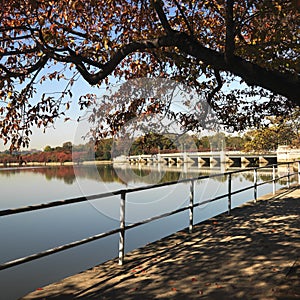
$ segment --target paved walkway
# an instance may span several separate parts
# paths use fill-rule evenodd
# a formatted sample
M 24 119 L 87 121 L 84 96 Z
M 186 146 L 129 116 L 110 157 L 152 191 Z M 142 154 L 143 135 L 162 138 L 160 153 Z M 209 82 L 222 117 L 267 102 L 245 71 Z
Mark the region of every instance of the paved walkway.
M 294 188 L 274 197 L 268 196 L 261 199 L 255 204 L 247 204 L 240 208 L 233 210 L 231 217 L 224 214 L 209 220 L 196 226 L 192 234 L 185 230 L 131 252 L 125 256 L 126 264 L 118 267 L 117 260 L 113 260 L 35 291 L 21 299 L 113 299 L 117 300 L 150 299 L 250 299 L 279 300 L 300 299 L 300 190 Z

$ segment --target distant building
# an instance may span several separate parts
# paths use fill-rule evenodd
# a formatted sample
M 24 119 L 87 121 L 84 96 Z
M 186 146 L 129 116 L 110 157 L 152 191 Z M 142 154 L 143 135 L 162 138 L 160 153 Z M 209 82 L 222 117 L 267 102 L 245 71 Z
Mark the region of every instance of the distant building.
M 291 161 L 300 160 L 300 149 L 296 149 L 289 147 L 291 146 L 281 145 L 283 146 L 278 146 L 277 151 L 277 159 L 279 162 L 282 161 Z

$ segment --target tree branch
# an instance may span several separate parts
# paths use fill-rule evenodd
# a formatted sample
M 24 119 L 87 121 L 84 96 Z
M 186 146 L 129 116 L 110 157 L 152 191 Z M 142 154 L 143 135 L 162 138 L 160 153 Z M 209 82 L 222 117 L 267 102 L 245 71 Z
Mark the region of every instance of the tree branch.
M 53 23 L 57 25 L 65 31 L 69 33 L 82 38 L 86 39 L 90 36 L 86 33 L 83 33 L 70 28 L 69 27 L 54 20 Z
M 18 72 L 10 70 L 2 64 L 0 68 L 5 74 L 1 76 L 3 78 L 25 76 L 35 71 L 47 63 L 48 59 L 52 58 L 58 61 L 75 64 L 78 70 L 85 80 L 92 85 L 98 84 L 102 80 L 112 73 L 121 61 L 130 54 L 139 51 L 148 51 L 151 49 L 158 49 L 162 47 L 177 47 L 180 51 L 197 59 L 217 70 L 230 72 L 234 75 L 238 76 L 244 80 L 249 86 L 259 86 L 277 94 L 284 96 L 294 103 L 300 105 L 300 79 L 299 75 L 290 75 L 282 73 L 278 71 L 269 70 L 239 57 L 233 54 L 229 64 L 224 54 L 208 48 L 202 45 L 199 41 L 187 34 L 178 32 L 172 30 L 172 33 L 155 39 L 138 41 L 132 42 L 118 49 L 107 63 L 102 64 L 88 60 L 82 60 L 82 57 L 70 52 L 69 55 L 60 55 L 49 49 L 44 49 L 45 55 L 34 66 Z M 85 67 L 84 62 L 100 69 L 97 73 L 92 73 Z
M 3 32 L 17 30 L 24 30 L 24 31 L 28 30 L 28 27 L 24 26 L 25 25 L 20 25 L 18 26 L 0 26 L 0 32 Z
M 9 42 L 21 40 L 21 41 L 24 40 L 32 38 L 32 35 L 30 34 L 27 35 L 14 37 L 8 36 L 4 36 L 4 38 L 2 38 L 1 37 L 0 42 Z
M 174 31 L 171 27 L 166 16 L 166 15 L 163 10 L 163 7 L 160 0 L 152 0 L 151 2 L 160 20 L 163 27 L 167 33 L 168 34 L 172 34 Z
M 177 0 L 174 0 L 175 3 L 178 9 L 179 10 L 182 17 L 192 37 L 194 34 L 193 30 L 189 22 L 186 17 L 186 16 L 183 11 L 180 5 Z
M 223 53 L 205 47 L 196 40 L 187 34 L 173 31 L 173 34 L 160 37 L 156 39 L 133 42 L 124 46 L 117 51 L 110 61 L 103 65 L 102 70 L 94 74 L 90 74 L 86 69 L 81 67 L 79 71 L 86 80 L 91 84 L 96 84 L 110 74 L 125 57 L 130 54 L 137 51 L 146 51 L 149 49 L 157 49 L 161 47 L 177 47 L 186 54 L 190 55 L 220 71 L 228 71 L 244 80 L 249 86 L 259 86 L 277 94 L 284 96 L 294 103 L 300 105 L 300 77 L 297 75 L 290 75 L 275 71 L 266 69 L 254 63 L 245 60 L 237 56 L 233 55 L 230 64 L 228 64 Z
M 222 78 L 221 78 L 219 70 L 217 70 L 215 69 L 214 71 L 217 82 L 217 86 L 208 94 L 207 100 L 208 104 L 212 105 L 211 104 L 211 102 L 216 93 L 220 91 L 223 85 Z
M 113 71 L 124 58 L 130 54 L 137 51 L 145 51 L 148 49 L 157 49 L 163 46 L 174 46 L 174 43 L 172 41 L 172 35 L 170 36 L 163 36 L 159 38 L 151 40 L 137 41 L 131 43 L 124 46 L 117 51 L 110 61 L 103 65 L 100 71 L 94 74 L 89 73 L 84 66 L 78 66 L 80 67 L 79 71 L 84 78 L 91 84 L 93 85 L 98 83 L 112 73 Z
M 233 56 L 235 48 L 235 41 L 234 43 L 235 35 L 235 25 L 233 15 L 233 8 L 234 0 L 227 0 L 226 3 L 226 15 L 225 19 L 226 23 L 226 33 L 225 52 L 225 59 L 227 63 L 230 63 L 231 59 Z
M 16 72 L 18 71 L 12 71 L 10 70 L 2 64 L 0 64 L 0 70 L 2 70 L 5 74 L 6 72 L 6 76 L 0 75 L 1 80 L 2 79 L 13 78 L 23 77 L 28 75 L 44 67 L 47 62 L 49 58 L 47 55 L 44 55 L 39 61 L 30 67 L 22 71 Z
M 39 49 L 40 51 L 40 47 L 36 46 L 38 47 L 30 48 L 29 48 L 25 50 L 12 50 L 10 51 L 6 50 L 2 52 L 0 52 L 0 56 L 2 57 L 14 55 L 18 55 L 34 53 L 38 51 Z
M 76 60 L 74 60 L 74 63 L 78 62 L 76 61 L 81 61 L 92 66 L 102 69 L 103 68 L 103 64 L 95 61 L 86 57 L 83 56 L 79 54 L 76 54 L 76 52 L 69 48 L 67 48 L 67 51 L 70 53 L 71 57 L 76 57 Z
M 267 69 L 234 55 L 232 57 L 229 65 L 225 59 L 225 55 L 217 51 L 202 46 L 198 41 L 183 33 L 176 35 L 176 38 L 173 38 L 174 42 L 180 50 L 206 63 L 219 70 L 228 71 L 244 80 L 249 86 L 259 86 L 277 94 L 284 96 L 294 103 L 300 106 L 300 76 L 295 74 L 291 75 L 285 74 L 278 71 Z

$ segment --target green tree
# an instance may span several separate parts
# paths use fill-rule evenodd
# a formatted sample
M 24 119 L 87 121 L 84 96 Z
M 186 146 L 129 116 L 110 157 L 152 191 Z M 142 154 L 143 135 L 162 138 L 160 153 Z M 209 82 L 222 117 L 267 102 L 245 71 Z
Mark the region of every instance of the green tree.
M 159 152 L 164 152 L 168 150 L 175 150 L 176 148 L 176 137 L 164 135 L 162 135 L 155 133 L 149 133 L 135 139 L 131 146 L 130 152 L 132 154 L 130 155 L 148 154 L 156 154 Z
M 246 139 L 243 137 L 239 135 L 237 136 L 230 136 L 230 135 L 225 137 L 226 147 L 227 148 L 231 150 L 240 150 L 244 149 L 244 146 L 246 142 Z
M 70 152 L 72 151 L 72 146 L 73 148 L 72 143 L 73 142 L 65 142 L 64 144 L 63 142 L 62 149 L 63 151 Z
M 53 151 L 52 147 L 48 145 L 44 147 L 44 152 L 49 152 Z
M 85 145 L 81 144 L 79 145 L 73 145 L 73 148 L 72 148 L 74 152 L 81 152 L 85 151 Z
M 199 139 L 198 148 L 201 150 L 210 150 L 211 146 L 209 137 L 207 136 L 205 136 Z
M 299 149 L 300 145 L 300 110 L 298 106 L 297 108 L 293 110 L 289 117 L 288 117 L 286 122 L 287 124 L 295 134 L 295 137 L 292 142 L 292 146 L 298 147 Z
M 246 134 L 250 137 L 250 140 L 245 143 L 245 151 L 262 151 L 277 150 L 279 145 L 292 145 L 294 140 L 299 138 L 298 133 L 294 129 L 291 124 L 291 120 L 287 119 L 272 117 L 274 118 L 269 118 L 270 123 L 268 126 L 251 131 Z
M 12 0 L 2 2 L 0 14 L 0 100 L 5 104 L 0 107 L 0 136 L 5 143 L 10 142 L 13 148 L 28 145 L 33 124 L 45 128 L 51 124 L 69 108 L 72 96 L 71 90 L 79 75 L 91 85 L 99 85 L 109 82 L 109 75 L 119 79 L 127 79 L 139 77 L 157 77 L 170 78 L 194 87 L 217 112 L 222 121 L 238 129 L 259 122 L 263 115 L 280 114 L 288 113 L 289 101 L 293 104 L 299 104 L 300 94 L 299 55 L 299 1 L 291 0 L 230 0 L 190 1 L 132 0 L 126 1 L 86 0 L 55 1 L 43 0 Z M 66 84 L 57 99 L 51 84 L 51 94 L 44 93 L 38 101 L 32 101 L 38 84 L 43 84 L 47 81 L 60 81 Z M 140 106 L 135 105 L 121 105 L 112 110 L 121 118 L 130 119 L 140 110 Z M 94 95 L 89 94 L 79 98 L 79 106 L 84 109 L 95 99 Z M 103 135 L 113 134 L 120 128 L 112 121 L 108 127 L 102 127 Z M 182 114 L 181 120 L 189 128 L 197 125 L 192 116 Z M 171 108 L 160 105 L 159 101 L 147 107 L 146 113 Z M 237 79 L 245 84 L 235 89 Z M 260 101 L 250 101 L 255 96 L 260 96 Z
M 110 160 L 111 158 L 111 150 L 113 142 L 113 139 L 109 138 L 111 139 L 103 139 L 98 142 L 96 146 L 95 154 L 95 158 L 101 160 Z

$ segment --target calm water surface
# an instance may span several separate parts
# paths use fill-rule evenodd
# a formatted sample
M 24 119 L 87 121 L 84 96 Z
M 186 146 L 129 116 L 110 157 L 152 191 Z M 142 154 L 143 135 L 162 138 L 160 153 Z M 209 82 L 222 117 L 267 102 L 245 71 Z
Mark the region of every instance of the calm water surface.
M 98 166 L 71 166 L 16 168 L 6 168 L 0 169 L 0 185 L 1 189 L 0 210 L 66 199 L 79 196 L 105 192 L 168 181 L 176 181 L 183 178 L 194 177 L 224 171 L 219 169 L 210 170 L 182 167 L 173 167 L 168 169 L 157 166 L 144 168 L 137 166 L 129 168 L 124 165 L 114 166 L 108 164 Z M 0 264 L 12 260 L 117 228 L 119 224 L 119 196 L 112 196 L 104 199 L 38 211 L 24 213 L 0 218 L 0 237 L 1 243 Z M 16 299 L 37 288 L 101 263 L 118 255 L 118 234 L 98 241 L 93 242 L 18 266 L 0 272 L 0 300 Z M 179 184 L 146 191 L 128 194 L 126 200 L 126 220 L 127 224 L 145 219 L 187 205 L 189 194 L 189 184 Z M 126 232 L 126 252 L 168 235 L 188 226 L 188 211 L 144 225 Z M 195 202 L 200 202 L 227 192 L 227 182 L 225 176 L 216 178 L 209 178 L 197 183 L 195 187 Z M 199 222 L 227 210 L 227 200 L 222 200 L 195 208 L 195 223 Z M 251 185 L 253 181 L 253 173 L 233 174 L 232 190 Z M 246 201 L 253 199 L 253 191 L 249 190 L 233 197 L 233 206 L 237 206 Z M 259 188 L 258 196 L 271 192 L 273 187 L 269 184 Z M 259 172 L 259 181 L 271 179 L 271 172 Z

